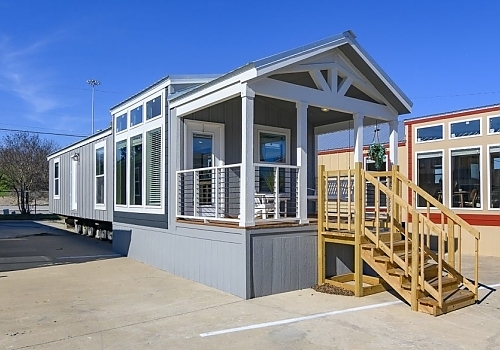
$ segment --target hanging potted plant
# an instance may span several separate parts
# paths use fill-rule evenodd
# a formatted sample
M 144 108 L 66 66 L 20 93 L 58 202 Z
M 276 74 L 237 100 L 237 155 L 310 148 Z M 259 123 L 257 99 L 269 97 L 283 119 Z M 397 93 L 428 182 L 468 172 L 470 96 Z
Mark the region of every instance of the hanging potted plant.
M 383 166 L 384 163 L 385 149 L 383 145 L 379 143 L 374 143 L 370 145 L 368 152 L 368 157 L 375 162 L 375 167 L 377 170 L 381 170 Z
M 370 146 L 368 152 L 368 157 L 375 162 L 375 166 L 376 170 L 381 170 L 384 164 L 385 149 L 383 145 L 380 143 L 378 134 L 380 130 L 377 124 L 376 123 L 374 134 L 374 138 L 371 145 Z

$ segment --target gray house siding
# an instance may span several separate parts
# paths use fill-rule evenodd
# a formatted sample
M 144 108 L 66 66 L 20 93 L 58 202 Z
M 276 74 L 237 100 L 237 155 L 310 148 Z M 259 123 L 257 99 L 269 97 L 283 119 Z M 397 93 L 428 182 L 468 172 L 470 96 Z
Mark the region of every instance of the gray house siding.
M 100 221 L 112 222 L 113 218 L 113 149 L 112 136 L 109 135 L 89 143 L 85 143 L 80 146 L 49 160 L 49 208 L 51 212 L 60 215 Z M 105 177 L 106 187 L 105 196 L 106 210 L 95 210 L 95 154 L 94 145 L 104 140 L 106 141 L 106 153 L 105 157 L 106 167 Z M 70 157 L 77 153 L 79 154 L 79 160 L 77 166 L 77 177 L 76 181 L 77 187 L 77 210 L 71 210 L 71 168 L 73 160 Z M 54 160 L 59 157 L 60 181 L 60 199 L 54 199 Z

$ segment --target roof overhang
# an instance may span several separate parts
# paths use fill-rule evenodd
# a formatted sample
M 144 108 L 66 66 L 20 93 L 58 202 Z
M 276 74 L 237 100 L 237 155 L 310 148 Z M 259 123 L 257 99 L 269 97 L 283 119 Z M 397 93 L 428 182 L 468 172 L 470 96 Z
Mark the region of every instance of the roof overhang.
M 85 145 L 101 139 L 110 136 L 112 133 L 112 128 L 110 127 L 106 129 L 77 142 L 69 145 L 47 156 L 47 160 L 50 160 L 59 156 L 63 154 L 71 151 Z

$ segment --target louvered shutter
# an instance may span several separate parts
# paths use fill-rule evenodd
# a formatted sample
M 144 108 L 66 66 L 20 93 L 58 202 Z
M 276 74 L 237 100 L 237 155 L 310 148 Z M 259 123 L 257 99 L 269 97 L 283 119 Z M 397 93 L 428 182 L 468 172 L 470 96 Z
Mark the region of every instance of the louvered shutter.
M 161 154 L 161 127 L 147 132 L 146 140 L 147 144 L 146 157 L 146 205 L 151 206 L 161 206 L 161 167 L 162 163 Z

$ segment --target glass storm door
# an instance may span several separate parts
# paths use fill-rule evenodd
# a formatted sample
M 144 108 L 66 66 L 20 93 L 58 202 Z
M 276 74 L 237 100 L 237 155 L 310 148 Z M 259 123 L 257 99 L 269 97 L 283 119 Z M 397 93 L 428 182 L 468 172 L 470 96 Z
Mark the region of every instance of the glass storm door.
M 207 134 L 202 134 L 194 133 L 192 138 L 193 142 L 192 146 L 193 152 L 193 168 L 195 169 L 211 167 L 213 164 L 213 135 Z M 200 171 L 198 181 L 198 195 L 200 205 L 210 205 L 213 203 L 212 196 L 212 187 L 214 179 L 213 178 L 214 171 L 210 170 Z

